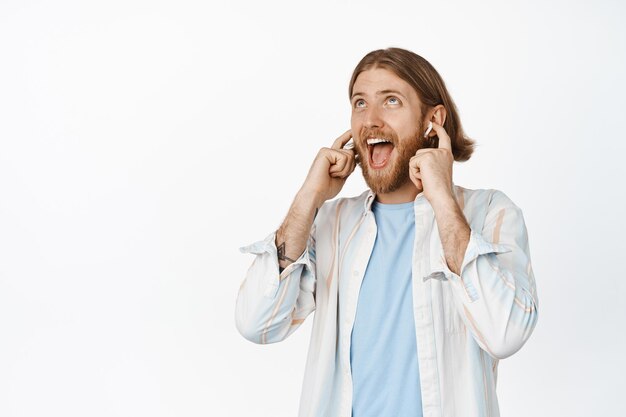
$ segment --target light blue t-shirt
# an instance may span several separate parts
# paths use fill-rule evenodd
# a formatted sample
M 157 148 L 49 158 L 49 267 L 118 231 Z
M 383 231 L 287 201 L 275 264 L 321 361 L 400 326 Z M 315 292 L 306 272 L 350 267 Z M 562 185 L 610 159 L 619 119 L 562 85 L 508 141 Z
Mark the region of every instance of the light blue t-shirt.
M 422 417 L 422 401 L 413 310 L 412 285 L 412 254 L 415 232 L 415 222 L 413 202 L 398 204 L 382 204 L 374 201 L 372 207 L 378 230 L 373 250 L 361 285 L 352 335 L 350 356 L 352 371 L 353 391 L 352 417 Z

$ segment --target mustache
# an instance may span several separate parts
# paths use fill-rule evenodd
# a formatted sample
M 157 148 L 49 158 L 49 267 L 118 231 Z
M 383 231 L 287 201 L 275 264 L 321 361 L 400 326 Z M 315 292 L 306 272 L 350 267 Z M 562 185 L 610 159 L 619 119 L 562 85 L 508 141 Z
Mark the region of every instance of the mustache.
M 361 141 L 365 141 L 369 139 L 375 138 L 379 138 L 383 139 L 390 140 L 394 145 L 398 143 L 398 136 L 392 131 L 385 131 L 381 129 L 365 129 L 365 128 L 361 130 L 359 137 L 360 136 Z

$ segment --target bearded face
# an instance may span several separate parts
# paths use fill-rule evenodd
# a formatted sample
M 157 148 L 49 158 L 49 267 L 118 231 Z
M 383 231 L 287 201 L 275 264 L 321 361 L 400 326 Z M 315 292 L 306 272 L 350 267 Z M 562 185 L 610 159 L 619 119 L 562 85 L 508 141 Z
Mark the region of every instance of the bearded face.
M 354 134 L 355 148 L 365 181 L 373 192 L 379 195 L 394 192 L 410 182 L 409 171 L 409 161 L 419 149 L 431 145 L 423 139 L 425 115 L 422 111 L 422 105 L 416 91 L 405 81 L 391 71 L 384 68 L 376 67 L 361 72 L 355 80 L 351 97 L 352 114 L 351 119 L 351 129 Z
M 355 146 L 358 164 L 361 168 L 366 182 L 370 189 L 377 194 L 383 194 L 395 191 L 410 180 L 409 175 L 409 162 L 418 150 L 426 145 L 425 141 L 419 133 L 423 128 L 420 123 L 415 135 L 400 139 L 395 131 L 389 128 L 385 129 L 363 129 Z

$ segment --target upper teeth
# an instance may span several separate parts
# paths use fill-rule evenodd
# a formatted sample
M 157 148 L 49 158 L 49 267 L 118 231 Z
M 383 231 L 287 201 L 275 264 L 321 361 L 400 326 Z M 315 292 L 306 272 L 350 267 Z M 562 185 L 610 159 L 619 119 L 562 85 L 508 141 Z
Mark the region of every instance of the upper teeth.
M 373 139 L 368 139 L 367 142 L 368 145 L 372 145 L 386 142 L 391 143 L 391 141 L 386 139 L 376 138 L 371 138 Z

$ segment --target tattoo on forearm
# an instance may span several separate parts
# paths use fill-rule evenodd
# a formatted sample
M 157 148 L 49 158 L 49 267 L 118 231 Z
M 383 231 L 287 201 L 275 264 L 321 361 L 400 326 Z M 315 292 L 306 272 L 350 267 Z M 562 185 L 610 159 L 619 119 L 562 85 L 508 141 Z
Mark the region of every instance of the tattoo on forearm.
M 285 242 L 284 242 L 278 246 L 277 251 L 278 259 L 279 261 L 283 260 L 291 262 L 295 262 L 296 261 L 286 256 Z

